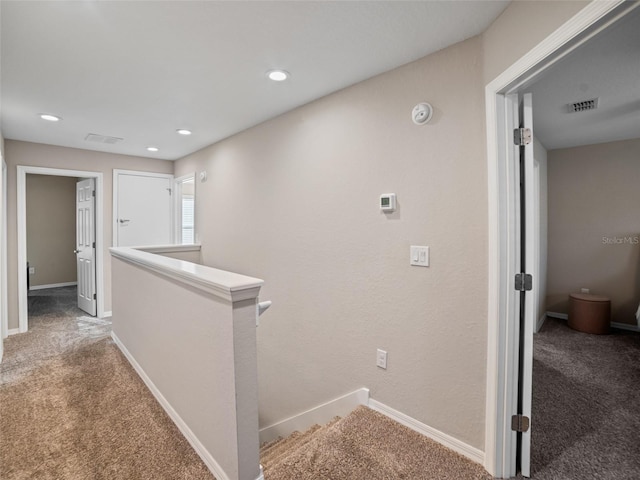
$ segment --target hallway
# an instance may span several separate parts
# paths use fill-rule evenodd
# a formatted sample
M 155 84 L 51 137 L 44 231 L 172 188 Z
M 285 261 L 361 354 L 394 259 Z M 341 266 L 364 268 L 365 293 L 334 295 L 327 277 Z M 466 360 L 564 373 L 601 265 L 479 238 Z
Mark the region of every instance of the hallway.
M 0 367 L 0 478 L 7 480 L 39 478 L 72 480 L 101 479 L 187 479 L 208 480 L 214 478 L 110 339 L 111 322 L 87 316 L 75 306 L 75 287 L 35 291 L 29 298 L 29 332 L 10 336 L 5 342 L 4 359 Z

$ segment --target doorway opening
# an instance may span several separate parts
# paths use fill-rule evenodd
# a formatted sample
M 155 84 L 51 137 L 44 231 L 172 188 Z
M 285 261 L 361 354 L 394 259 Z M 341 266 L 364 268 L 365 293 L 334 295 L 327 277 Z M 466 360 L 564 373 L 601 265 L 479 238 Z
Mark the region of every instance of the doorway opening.
M 522 375 L 528 375 L 531 382 L 532 368 L 519 373 L 521 362 L 532 364 L 532 328 L 523 333 L 517 320 L 520 312 L 520 293 L 514 286 L 516 275 L 532 273 L 519 271 L 521 249 L 520 240 L 519 196 L 520 191 L 513 132 L 518 127 L 509 95 L 524 91 L 560 60 L 637 7 L 637 2 L 592 2 L 562 28 L 549 37 L 499 76 L 486 87 L 487 129 L 487 149 L 489 165 L 489 290 L 487 372 L 487 394 L 485 466 L 490 473 L 499 478 L 510 478 L 517 473 L 517 459 L 530 452 L 524 452 L 518 431 L 526 426 L 518 407 L 522 402 L 518 388 Z M 529 337 L 521 343 L 520 333 Z M 535 429 L 535 418 L 531 418 L 531 428 Z M 527 324 L 536 323 L 532 317 Z M 521 344 L 527 345 L 524 352 Z
M 19 333 L 27 332 L 29 327 L 28 321 L 29 313 L 28 291 L 27 224 L 27 175 L 31 174 L 48 176 L 80 178 L 89 180 L 95 187 L 95 210 L 84 222 L 90 221 L 95 228 L 95 237 L 90 243 L 91 250 L 95 256 L 95 280 L 95 311 L 87 313 L 101 317 L 105 317 L 104 304 L 104 264 L 103 199 L 103 177 L 101 172 L 96 172 L 47 168 L 41 167 L 17 166 L 17 173 L 18 259 L 18 301 Z M 74 228 L 74 236 L 79 238 L 78 232 Z M 78 252 L 72 252 L 80 258 Z

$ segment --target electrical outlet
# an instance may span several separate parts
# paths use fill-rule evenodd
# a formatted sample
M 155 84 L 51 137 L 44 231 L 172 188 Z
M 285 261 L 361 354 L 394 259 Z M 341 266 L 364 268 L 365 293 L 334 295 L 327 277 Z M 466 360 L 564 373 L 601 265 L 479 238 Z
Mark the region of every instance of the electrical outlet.
M 381 368 L 386 369 L 387 367 L 387 352 L 383 350 L 377 348 L 376 365 Z
M 591 291 L 587 288 L 581 288 L 581 293 L 585 294 L 589 294 L 590 292 Z
M 29 267 L 29 273 L 30 275 L 34 275 L 35 273 L 35 267 Z

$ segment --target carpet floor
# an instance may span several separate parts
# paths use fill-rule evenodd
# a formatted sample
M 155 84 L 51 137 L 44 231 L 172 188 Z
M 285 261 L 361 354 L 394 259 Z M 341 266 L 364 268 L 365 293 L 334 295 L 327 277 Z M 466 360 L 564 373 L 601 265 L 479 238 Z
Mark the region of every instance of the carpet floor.
M 210 480 L 214 478 L 110 339 L 110 323 L 84 314 L 58 291 L 47 297 L 45 290 L 29 299 L 29 332 L 12 336 L 5 340 L 4 359 L 0 367 L 0 478 L 4 480 L 24 479 L 87 480 L 118 479 L 125 480 L 172 480 L 181 479 Z
M 261 462 L 264 468 L 265 480 L 465 480 L 488 480 L 492 478 L 481 466 L 377 412 L 365 407 L 359 407 L 343 419 L 337 419 L 323 427 L 315 426 L 305 433 L 296 433 L 285 439 L 264 445 L 261 450 Z
M 110 339 L 110 323 L 84 314 L 76 308 L 72 290 L 51 292 L 41 291 L 29 298 L 29 333 L 11 336 L 5 342 L 4 360 L 0 367 L 0 479 L 79 479 L 165 480 L 214 478 Z M 640 334 L 620 332 L 604 336 L 588 335 L 568 329 L 566 322 L 549 319 L 534 340 L 534 376 L 532 430 L 532 477 L 537 480 L 640 479 L 640 345 Z M 352 480 L 491 479 L 482 467 L 370 409 L 362 407 L 346 417 L 261 447 L 261 456 L 266 480 Z
M 532 477 L 537 480 L 572 480 L 595 479 L 636 480 L 640 478 L 640 342 L 640 333 L 616 331 L 609 335 L 591 335 L 570 330 L 564 320 L 548 319 L 540 332 L 534 336 L 532 436 Z

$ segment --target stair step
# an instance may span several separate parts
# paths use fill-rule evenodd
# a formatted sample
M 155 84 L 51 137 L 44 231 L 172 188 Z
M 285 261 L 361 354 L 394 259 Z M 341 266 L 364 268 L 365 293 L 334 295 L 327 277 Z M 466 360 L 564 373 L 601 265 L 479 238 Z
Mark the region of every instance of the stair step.
M 293 432 L 290 436 L 270 443 L 261 448 L 260 457 L 261 464 L 266 472 L 272 466 L 284 460 L 291 455 L 295 455 L 298 451 L 314 439 L 337 423 L 341 417 L 336 417 L 324 426 L 314 425 L 303 433 L 297 431 Z
M 274 457 L 277 453 L 283 449 L 288 448 L 292 448 L 300 438 L 304 436 L 307 433 L 302 433 L 298 431 L 294 431 L 287 437 L 281 439 L 267 449 L 263 450 L 261 449 L 260 453 L 261 463 L 268 462 L 270 458 Z M 312 428 L 316 427 L 316 429 L 320 427 L 315 424 Z
M 378 478 L 387 480 L 418 479 L 461 480 L 492 480 L 491 476 L 478 464 L 383 415 L 361 405 L 343 419 L 337 419 L 322 427 L 315 426 L 312 432 L 294 435 L 292 440 L 285 444 L 287 439 L 270 449 L 266 462 L 262 461 L 265 480 L 337 480 Z
M 265 468 L 273 464 L 289 452 L 297 451 L 299 447 L 306 444 L 309 438 L 311 438 L 318 431 L 323 428 L 319 425 L 314 425 L 304 433 L 294 432 L 269 450 L 269 451 L 261 455 L 261 463 Z

